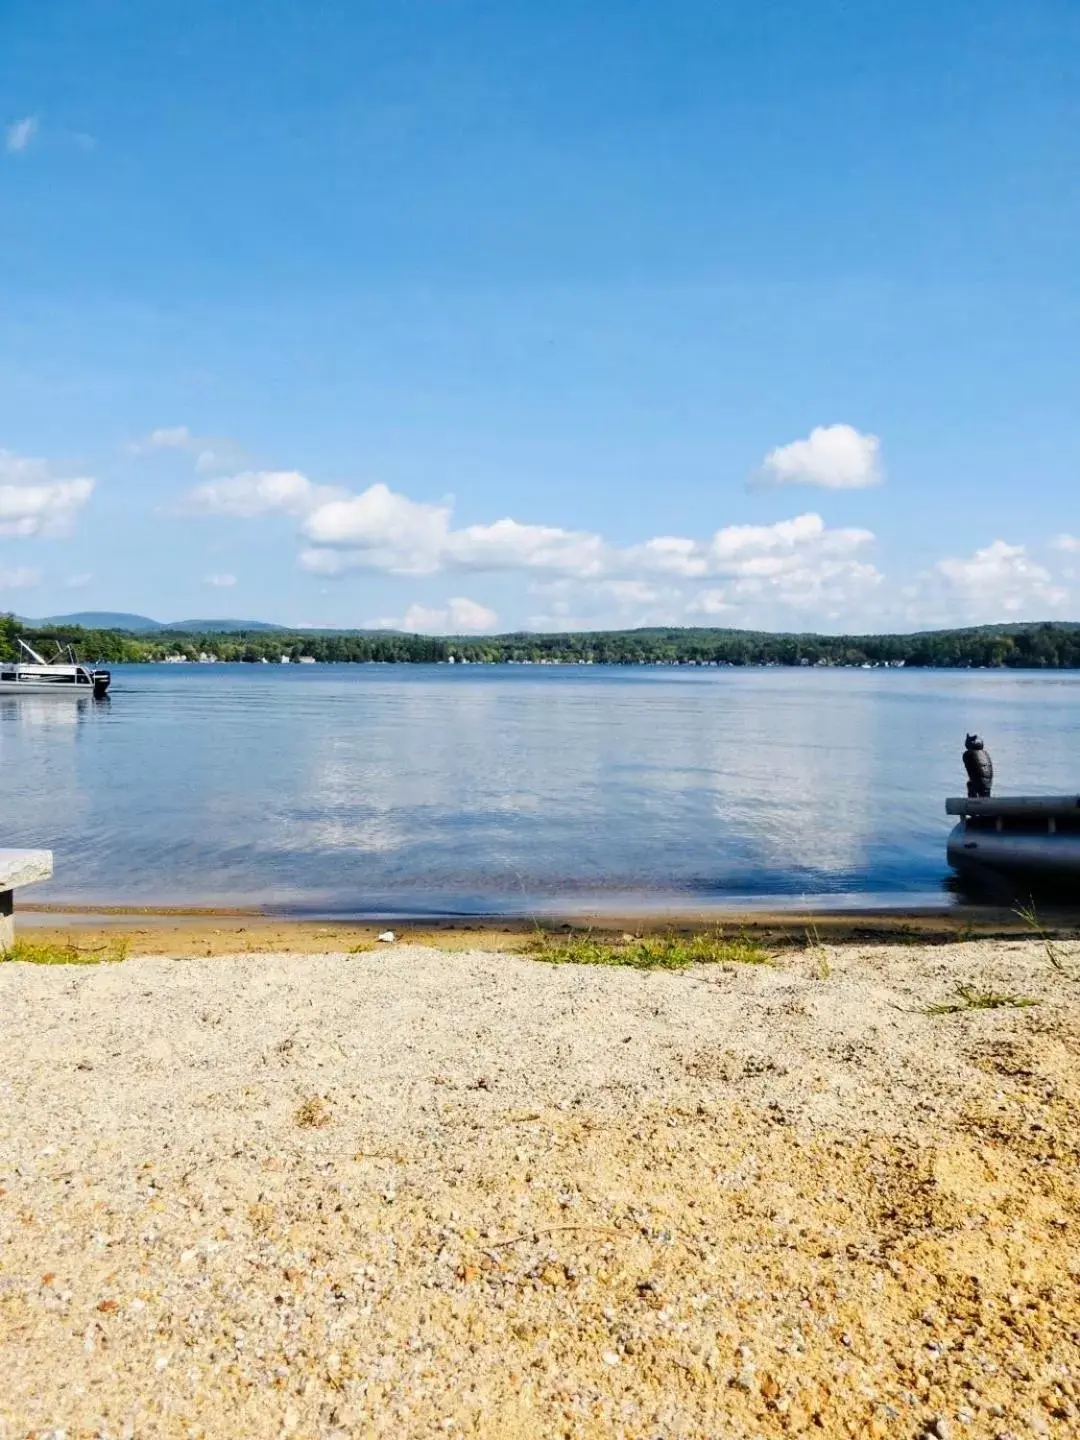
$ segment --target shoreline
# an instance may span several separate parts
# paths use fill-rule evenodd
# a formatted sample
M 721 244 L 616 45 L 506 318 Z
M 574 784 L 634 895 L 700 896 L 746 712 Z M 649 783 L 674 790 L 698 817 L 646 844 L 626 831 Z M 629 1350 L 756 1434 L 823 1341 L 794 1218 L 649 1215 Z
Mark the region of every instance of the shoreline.
M 168 953 L 193 957 L 258 952 L 331 953 L 377 942 L 379 934 L 393 930 L 397 943 L 454 951 L 465 949 L 518 951 L 536 933 L 592 932 L 599 937 L 713 931 L 748 935 L 775 946 L 799 948 L 820 940 L 836 945 L 950 944 L 973 939 L 1033 939 L 1032 924 L 1008 907 L 955 906 L 945 909 L 922 907 L 834 911 L 802 910 L 761 910 L 721 912 L 604 913 L 526 918 L 494 915 L 427 917 L 388 914 L 373 918 L 344 918 L 281 914 L 255 908 L 87 906 L 17 904 L 17 933 L 37 943 L 93 947 L 124 940 L 132 956 Z M 1040 911 L 1044 932 L 1059 937 L 1080 933 L 1080 906 Z

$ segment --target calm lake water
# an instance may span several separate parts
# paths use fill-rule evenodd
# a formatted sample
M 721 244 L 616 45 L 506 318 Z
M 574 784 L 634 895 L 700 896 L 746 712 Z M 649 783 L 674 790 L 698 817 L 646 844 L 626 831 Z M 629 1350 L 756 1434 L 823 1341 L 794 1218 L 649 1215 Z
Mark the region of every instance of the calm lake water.
M 949 903 L 944 797 L 963 792 L 960 754 L 966 729 L 986 736 L 1002 792 L 1080 792 L 1076 721 L 1080 673 L 853 671 L 762 669 L 374 666 L 114 667 L 114 695 L 104 703 L 49 696 L 0 698 L 0 845 L 53 848 L 56 876 L 25 899 L 76 903 L 259 904 L 324 914 L 532 913 L 555 909 L 674 907 L 684 910 L 813 899 L 819 904 Z

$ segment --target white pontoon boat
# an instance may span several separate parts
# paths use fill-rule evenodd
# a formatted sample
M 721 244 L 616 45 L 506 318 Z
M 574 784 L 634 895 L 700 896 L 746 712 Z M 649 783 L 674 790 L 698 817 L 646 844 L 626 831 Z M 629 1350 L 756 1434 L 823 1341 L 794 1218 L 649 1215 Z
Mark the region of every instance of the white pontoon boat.
M 90 668 L 80 662 L 71 647 L 58 647 L 58 652 L 53 661 L 47 662 L 20 637 L 17 642 L 23 652 L 29 657 L 28 661 L 0 661 L 0 696 L 27 693 L 71 694 L 101 698 L 106 695 L 111 681 L 111 673 L 107 670 Z
M 946 802 L 946 814 L 960 817 L 947 842 L 948 863 L 962 873 L 977 874 L 988 871 L 1000 874 L 1019 875 L 1060 883 L 1075 880 L 1080 888 L 1080 795 L 1051 797 L 949 798 Z

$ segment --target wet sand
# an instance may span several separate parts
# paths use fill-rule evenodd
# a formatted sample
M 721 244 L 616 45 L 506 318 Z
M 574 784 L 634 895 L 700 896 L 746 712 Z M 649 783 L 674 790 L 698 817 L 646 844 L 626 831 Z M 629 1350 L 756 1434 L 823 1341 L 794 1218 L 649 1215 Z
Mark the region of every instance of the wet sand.
M 832 911 L 762 910 L 703 915 L 693 911 L 647 915 L 633 912 L 532 919 L 454 917 L 420 922 L 410 917 L 389 917 L 373 921 L 316 920 L 269 914 L 258 910 L 95 908 L 41 906 L 20 903 L 16 914 L 21 934 L 39 941 L 94 946 L 124 938 L 131 955 L 217 956 L 236 953 L 323 953 L 369 943 L 389 928 L 400 940 L 441 949 L 519 950 L 541 928 L 557 932 L 587 930 L 615 936 L 719 929 L 728 935 L 749 934 L 777 946 L 804 945 L 815 936 L 830 943 L 943 943 L 967 938 L 1030 937 L 1030 926 L 1008 907 L 958 906 L 947 908 Z M 1080 928 L 1080 908 L 1040 911 L 1042 921 L 1051 933 L 1071 934 Z

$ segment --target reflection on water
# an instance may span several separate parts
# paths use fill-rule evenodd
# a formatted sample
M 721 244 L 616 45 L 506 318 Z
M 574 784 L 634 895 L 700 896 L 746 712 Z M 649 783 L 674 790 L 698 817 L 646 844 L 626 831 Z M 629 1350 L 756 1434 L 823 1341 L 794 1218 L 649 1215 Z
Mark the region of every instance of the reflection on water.
M 25 727 L 45 726 L 70 728 L 86 721 L 92 710 L 109 705 L 107 700 L 95 700 L 91 697 L 26 693 L 20 696 L 0 693 L 0 720 L 12 724 Z
M 347 912 L 528 911 L 550 905 L 713 904 L 805 896 L 844 898 L 946 896 L 944 796 L 961 788 L 960 749 L 967 729 L 987 734 L 1003 791 L 1080 789 L 1070 727 L 1080 683 L 1078 675 L 760 670 L 385 667 L 116 667 L 112 701 L 28 695 L 0 699 L 0 844 L 53 847 L 56 878 L 34 896 L 87 903 L 267 903 Z

